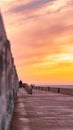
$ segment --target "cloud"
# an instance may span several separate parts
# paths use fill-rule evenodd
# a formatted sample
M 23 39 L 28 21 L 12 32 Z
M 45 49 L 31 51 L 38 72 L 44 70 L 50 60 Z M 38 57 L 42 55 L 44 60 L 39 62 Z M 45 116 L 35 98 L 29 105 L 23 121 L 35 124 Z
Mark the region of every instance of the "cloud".
M 39 80 L 38 77 L 40 74 L 40 81 L 42 76 L 43 80 L 45 74 L 45 83 L 47 78 L 48 81 L 48 78 L 51 74 L 51 79 L 53 75 L 53 79 L 54 81 L 54 72 L 56 76 L 56 78 L 58 78 L 60 71 L 66 71 L 66 75 L 68 72 L 70 76 L 70 72 L 65 69 L 67 69 L 71 71 L 73 63 L 72 64 L 73 54 L 73 1 L 71 0 L 34 0 L 23 0 L 19 1 L 17 0 L 13 0 L 15 1 L 8 2 L 4 2 L 2 6 L 3 15 L 6 28 L 8 36 L 11 42 L 12 51 L 15 58 L 15 63 L 17 67 L 19 74 L 19 76 L 21 72 L 23 77 L 25 77 L 24 74 L 30 79 L 34 79 L 34 77 Z M 32 76 L 28 74 L 30 73 L 30 74 L 33 72 Z M 67 61 L 63 60 L 67 58 Z M 22 68 L 24 70 L 22 74 Z M 62 74 L 59 75 L 62 76 Z M 69 64 L 69 69 L 68 67 Z M 73 71 L 72 74 L 73 76 Z
M 44 5 L 45 4 L 50 2 L 54 0 L 37 0 L 39 1 L 35 0 L 37 1 L 29 1 L 28 3 L 24 2 L 19 2 L 18 3 L 20 3 L 20 5 L 18 4 L 18 5 L 13 7 L 8 10 L 9 13 L 18 13 L 19 11 L 19 13 L 23 11 L 33 9 Z M 16 5 L 17 3 L 16 1 Z

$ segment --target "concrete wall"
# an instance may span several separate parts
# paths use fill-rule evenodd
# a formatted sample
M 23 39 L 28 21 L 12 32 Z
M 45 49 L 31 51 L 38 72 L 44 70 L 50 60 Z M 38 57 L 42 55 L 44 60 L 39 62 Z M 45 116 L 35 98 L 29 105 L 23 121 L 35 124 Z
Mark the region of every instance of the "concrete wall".
M 23 83 L 23 88 L 25 88 L 25 90 L 26 90 L 28 94 L 32 94 L 32 87 L 26 83 Z
M 65 88 L 60 88 L 60 93 L 71 95 L 73 95 L 73 89 Z
M 36 86 L 34 84 L 33 89 L 46 91 L 58 93 L 70 95 L 73 95 L 73 89 L 71 88 L 61 88 L 53 87 L 47 86 L 49 87 Z
M 14 62 L 11 51 L 10 44 L 9 40 L 7 38 L 6 33 L 4 29 L 4 26 L 1 14 L 0 15 L 0 130 L 9 130 L 10 122 L 12 117 L 14 105 L 14 101 L 18 90 L 18 76 L 16 70 L 16 66 L 15 68 Z

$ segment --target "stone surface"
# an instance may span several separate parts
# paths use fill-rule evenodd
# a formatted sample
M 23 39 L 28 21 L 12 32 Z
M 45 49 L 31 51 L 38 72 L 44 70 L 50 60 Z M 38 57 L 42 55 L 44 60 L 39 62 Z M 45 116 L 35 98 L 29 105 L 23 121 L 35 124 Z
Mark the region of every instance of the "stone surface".
M 61 94 L 48 92 L 46 91 L 33 90 L 33 94 L 31 95 L 27 94 L 25 90 L 24 89 L 20 89 L 15 103 L 14 115 L 12 123 L 11 130 L 73 130 L 73 97 L 68 95 Z
M 9 130 L 10 124 L 10 120 L 11 122 L 13 112 L 14 104 L 14 100 L 16 97 L 16 96 L 18 89 L 18 77 L 16 69 L 14 62 L 14 60 L 11 50 L 10 43 L 6 35 L 6 34 L 3 21 L 1 13 L 0 14 L 0 130 Z

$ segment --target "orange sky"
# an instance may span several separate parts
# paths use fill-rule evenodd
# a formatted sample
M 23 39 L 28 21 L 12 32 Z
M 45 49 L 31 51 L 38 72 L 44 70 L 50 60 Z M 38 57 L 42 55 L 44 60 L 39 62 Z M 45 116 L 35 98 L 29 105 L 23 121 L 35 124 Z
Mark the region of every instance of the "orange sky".
M 19 79 L 21 79 L 25 82 L 31 83 L 42 84 L 72 84 L 73 82 L 73 0 L 19 0 L 0 0 L 0 2 L 1 12 L 2 12 L 6 30 L 8 38 L 11 42 L 11 46 L 13 55 L 15 60 L 15 64 L 18 72 Z

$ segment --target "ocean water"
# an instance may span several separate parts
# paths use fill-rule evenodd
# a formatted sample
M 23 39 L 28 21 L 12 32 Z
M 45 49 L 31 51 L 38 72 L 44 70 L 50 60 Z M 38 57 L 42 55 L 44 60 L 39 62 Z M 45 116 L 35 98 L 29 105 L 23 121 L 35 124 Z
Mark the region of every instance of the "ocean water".
M 49 85 L 50 87 L 61 88 L 73 88 L 73 85 Z
M 61 88 L 72 88 L 73 90 L 73 85 L 54 85 L 46 84 L 48 85 L 43 84 L 45 85 L 35 85 L 35 86 L 48 87 Z

